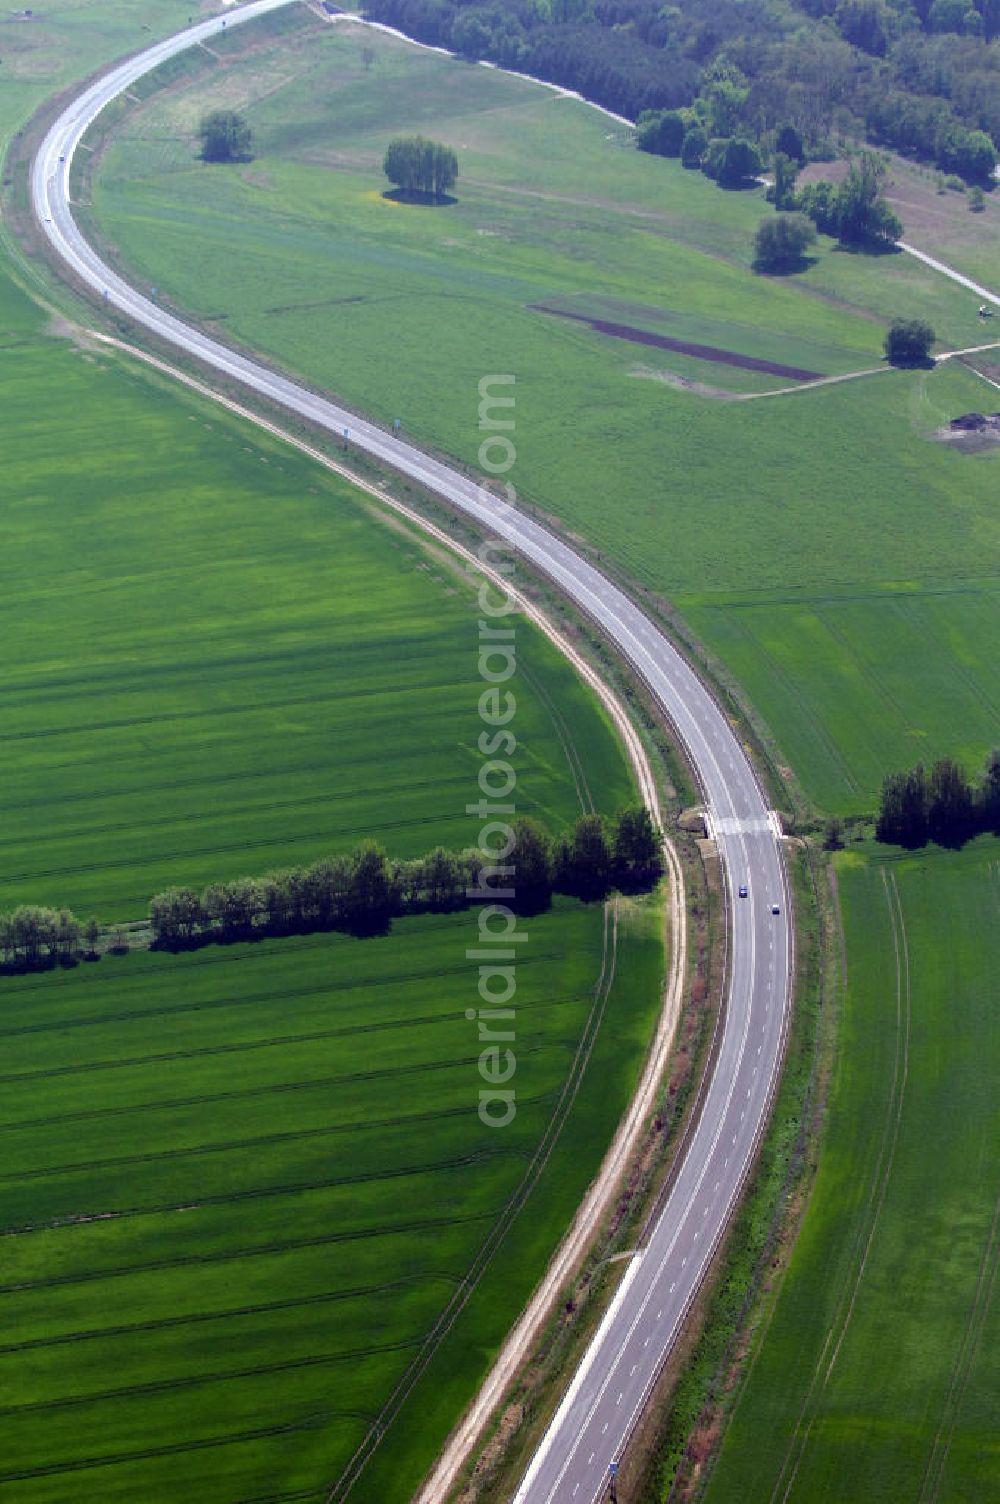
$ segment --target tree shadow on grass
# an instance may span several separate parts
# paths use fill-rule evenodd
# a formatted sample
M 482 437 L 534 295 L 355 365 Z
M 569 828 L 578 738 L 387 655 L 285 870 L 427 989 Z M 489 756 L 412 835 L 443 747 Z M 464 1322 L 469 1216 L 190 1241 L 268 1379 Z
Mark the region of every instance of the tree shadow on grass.
M 753 264 L 753 270 L 756 274 L 777 277 L 785 277 L 801 273 L 818 263 L 818 257 L 802 255 L 793 261 L 776 264 L 772 264 L 755 260 Z
M 893 359 L 885 358 L 885 363 L 893 369 L 933 371 L 936 367 L 937 363 L 933 356 L 929 355 L 921 358 L 911 359 L 900 357 Z
M 447 207 L 458 203 L 457 197 L 446 193 L 437 195 L 420 191 L 397 188 L 386 190 L 382 194 L 383 199 L 395 203 L 415 206 L 434 207 Z
M 892 256 L 903 254 L 898 243 L 881 240 L 858 242 L 846 242 L 838 241 L 832 248 L 834 253 L 869 256 L 873 257 Z

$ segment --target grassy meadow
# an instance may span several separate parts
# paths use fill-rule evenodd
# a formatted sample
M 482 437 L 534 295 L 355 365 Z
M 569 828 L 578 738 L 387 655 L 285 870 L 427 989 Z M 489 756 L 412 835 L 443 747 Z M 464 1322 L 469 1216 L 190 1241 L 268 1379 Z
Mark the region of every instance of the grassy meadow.
M 34 8 L 29 16 L 24 16 L 24 7 L 6 9 L 0 21 L 0 139 L 20 126 L 40 102 L 111 61 L 137 51 L 159 38 L 181 30 L 199 8 L 189 0 L 58 0 L 57 4 Z M 203 5 L 200 9 L 206 13 L 215 5 Z
M 366 941 L 327 936 L 210 950 L 175 958 L 146 953 L 59 975 L 4 983 L 0 1193 L 4 1239 L 0 1403 L 4 1432 L 0 1500 L 29 1504 L 66 1500 L 323 1500 L 398 1392 L 402 1435 L 391 1429 L 349 1497 L 364 1502 L 407 1499 L 537 1276 L 557 1230 L 569 1219 L 626 1101 L 657 1005 L 663 955 L 658 905 L 626 904 L 620 918 L 613 982 L 600 910 L 567 901 L 530 922 L 517 973 L 517 1118 L 501 1132 L 478 1121 L 477 1027 L 464 1014 L 477 999 L 467 914 L 401 921 L 392 936 Z
M 518 374 L 518 489 L 573 531 L 584 534 L 632 580 L 670 598 L 713 651 L 735 672 L 816 805 L 845 814 L 871 808 L 886 767 L 955 750 L 956 685 L 969 690 L 959 749 L 978 762 L 989 745 L 997 692 L 985 643 L 1000 625 L 994 558 L 1000 533 L 995 502 L 1000 455 L 961 455 L 931 437 L 952 415 L 989 404 L 989 388 L 957 361 L 929 373 L 890 371 L 801 393 L 759 397 L 795 381 L 593 331 L 581 317 L 827 375 L 880 367 L 885 320 L 894 313 L 930 316 L 943 347 L 965 347 L 985 338 L 974 298 L 904 255 L 848 256 L 824 241 L 805 275 L 765 279 L 749 272 L 753 228 L 768 209 L 761 192 L 725 193 L 700 175 L 632 150 L 614 121 L 549 91 L 347 27 L 314 25 L 303 15 L 302 32 L 207 69 L 201 80 L 158 96 L 127 118 L 103 159 L 93 189 L 93 213 L 119 258 L 226 336 L 243 340 L 425 442 L 472 461 L 477 437 L 463 418 L 468 393 L 484 368 Z M 456 204 L 433 208 L 387 201 L 379 164 L 387 139 L 417 129 L 455 145 L 461 165 Z M 256 133 L 257 160 L 243 167 L 208 168 L 195 160 L 194 129 L 203 110 L 215 102 L 245 109 Z M 870 660 L 882 671 L 854 698 Z M 842 653 L 839 616 L 851 616 Z
M 846 1002 L 816 1185 L 788 1270 L 733 1416 L 705 1496 L 707 1504 L 764 1504 L 779 1497 L 791 1504 L 920 1501 L 953 1504 L 996 1497 L 1000 1488 L 1000 1454 L 995 1423 L 1000 1329 L 995 1294 L 998 1255 L 996 1082 L 1000 1056 L 995 980 L 1000 962 L 1000 865 L 996 840 L 985 837 L 962 851 L 893 856 L 870 849 L 837 857 L 838 879 L 848 941 Z

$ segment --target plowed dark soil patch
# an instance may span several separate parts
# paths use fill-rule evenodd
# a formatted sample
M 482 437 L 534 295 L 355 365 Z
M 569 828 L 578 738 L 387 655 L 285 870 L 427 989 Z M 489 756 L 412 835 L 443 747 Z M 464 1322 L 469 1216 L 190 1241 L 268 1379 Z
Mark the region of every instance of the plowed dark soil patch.
M 714 347 L 672 338 L 646 330 L 540 304 L 530 305 L 533 310 L 588 324 L 594 331 L 641 345 L 673 351 L 693 357 L 742 369 L 756 371 L 791 380 L 805 381 L 818 379 L 822 374 Z

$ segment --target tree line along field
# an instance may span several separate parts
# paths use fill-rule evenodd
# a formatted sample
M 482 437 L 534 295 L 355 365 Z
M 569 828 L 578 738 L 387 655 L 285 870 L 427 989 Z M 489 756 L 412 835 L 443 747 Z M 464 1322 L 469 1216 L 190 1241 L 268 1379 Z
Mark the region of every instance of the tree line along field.
M 417 1358 L 433 1358 L 350 1497 L 384 1500 L 386 1476 L 417 1482 L 537 1278 L 595 1168 L 634 1083 L 658 1007 L 664 966 L 661 904 L 621 900 L 618 923 L 599 906 L 563 900 L 528 925 L 518 996 L 518 1117 L 503 1136 L 479 1123 L 475 968 L 465 957 L 475 914 L 402 920 L 389 938 L 308 937 L 168 957 L 149 952 L 0 983 L 3 1076 L 2 1498 L 14 1500 L 322 1497 Z M 335 479 L 222 412 L 51 326 L 6 276 L 0 279 L 4 413 L 2 733 L 3 903 L 67 903 L 110 920 L 138 918 L 156 889 L 305 861 L 373 835 L 396 854 L 475 839 L 478 756 L 478 616 L 469 579 Z M 518 806 L 556 830 L 586 807 L 609 811 L 633 795 L 631 774 L 604 713 L 540 633 L 518 624 Z M 430 1340 L 454 1301 L 459 1309 L 437 1358 Z
M 626 1100 L 656 1010 L 663 952 L 658 906 L 623 906 L 613 976 L 599 909 L 566 902 L 533 920 L 517 976 L 518 1117 L 501 1133 L 479 1122 L 476 1030 L 464 1013 L 477 994 L 466 957 L 468 915 L 402 920 L 394 936 L 363 941 L 321 936 L 167 958 L 147 951 L 116 964 L 3 984 L 3 1343 L 0 1347 L 0 1399 L 5 1433 L 0 1499 L 32 1504 L 67 1499 L 325 1499 L 400 1385 L 402 1441 L 391 1426 L 365 1473 L 338 1496 L 369 1501 L 408 1497 L 538 1274 L 557 1228 L 570 1218 Z M 573 1067 L 581 1040 L 591 1049 L 585 1073 Z
M 789 1503 L 992 1499 L 1000 1489 L 1000 1463 L 995 1424 L 1000 1344 L 996 1287 L 998 1253 L 996 1084 L 1000 1039 L 995 1003 L 1000 885 L 996 840 L 985 837 L 962 850 L 898 857 L 874 849 L 840 854 L 836 863 L 848 942 L 846 1000 L 816 1186 L 775 1307 L 765 1315 L 751 1367 L 704 1497 L 709 1504 L 787 1499 Z
M 956 360 L 930 373 L 893 371 L 786 396 L 731 400 L 797 383 L 593 330 L 584 318 L 825 374 L 879 368 L 885 321 L 891 314 L 929 316 L 944 348 L 967 347 L 989 337 L 973 296 L 902 254 L 866 258 L 823 245 L 803 277 L 764 279 L 749 272 L 754 227 L 769 210 L 761 193 L 725 193 L 700 175 L 632 150 L 614 121 L 552 92 L 343 25 L 322 27 L 303 20 L 304 31 L 229 62 L 129 115 L 104 156 L 93 186 L 94 216 L 122 260 L 223 333 L 244 340 L 422 441 L 471 461 L 476 437 L 460 425 L 461 395 L 482 363 L 519 375 L 518 485 L 523 495 L 590 540 L 635 583 L 670 597 L 717 656 L 734 669 L 815 803 L 843 814 L 873 807 L 884 767 L 952 751 L 956 690 L 969 691 L 962 750 L 980 762 L 996 697 L 984 645 L 1000 625 L 995 578 L 997 455 L 962 456 L 929 436 L 958 413 L 990 405 L 990 388 Z M 389 136 L 407 130 L 431 132 L 459 153 L 458 203 L 436 210 L 386 201 L 380 160 Z M 256 161 L 243 167 L 207 168 L 193 159 L 197 119 L 213 103 L 245 110 L 255 133 Z M 865 669 L 889 639 L 903 646 L 884 683 Z M 722 395 L 677 389 L 683 379 Z M 919 684 L 906 664 L 920 660 Z

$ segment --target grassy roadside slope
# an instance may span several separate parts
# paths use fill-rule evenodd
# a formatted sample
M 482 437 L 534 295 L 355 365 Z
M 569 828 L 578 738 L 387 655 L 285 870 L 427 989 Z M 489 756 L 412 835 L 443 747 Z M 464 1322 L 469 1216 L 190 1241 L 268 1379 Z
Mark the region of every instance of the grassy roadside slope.
M 194 8 L 189 0 L 60 0 L 58 5 L 33 10 L 28 16 L 10 7 L 0 20 L 0 54 L 3 78 L 0 82 L 0 140 L 19 127 L 40 102 L 112 60 L 141 49 L 162 36 L 170 35 L 188 24 Z
M 472 461 L 476 437 L 460 424 L 463 394 L 480 368 L 518 373 L 520 491 L 590 540 L 633 581 L 670 598 L 746 689 L 817 805 L 843 814 L 871 808 L 885 767 L 955 751 L 956 695 L 968 693 L 962 751 L 978 762 L 989 745 L 996 692 L 983 646 L 1000 628 L 995 562 L 1000 530 L 994 500 L 1000 454 L 962 455 L 932 439 L 934 429 L 988 399 L 988 387 L 957 362 L 930 373 L 893 372 L 797 395 L 750 402 L 716 400 L 676 386 L 683 378 L 735 393 L 783 384 L 775 378 L 608 336 L 537 310 L 537 304 L 585 312 L 657 333 L 825 372 L 878 366 L 884 317 L 893 312 L 929 312 L 946 343 L 973 344 L 984 338 L 974 298 L 906 258 L 846 256 L 826 245 L 805 278 L 760 279 L 746 269 L 753 226 L 767 209 L 759 194 L 725 194 L 699 175 L 631 150 L 608 119 L 538 88 L 336 26 L 211 70 L 203 81 L 155 99 L 116 136 L 94 186 L 94 212 L 122 259 L 219 329 L 259 348 L 418 438 Z M 438 209 L 399 205 L 382 198 L 381 149 L 393 131 L 432 128 L 455 146 L 462 162 L 458 203 Z M 211 170 L 194 161 L 193 132 L 202 109 L 215 101 L 249 109 L 259 153 L 250 166 Z M 377 52 L 370 72 L 360 61 L 364 44 Z
M 736 1408 L 705 1496 L 709 1504 L 787 1499 L 793 1504 L 910 1499 L 950 1504 L 995 1496 L 1000 1485 L 1000 1461 L 993 1422 L 997 1390 L 998 1312 L 995 1300 L 998 1250 L 996 1081 L 1000 1054 L 994 980 L 1000 960 L 997 923 L 1000 883 L 996 841 L 984 838 L 962 851 L 895 857 L 873 850 L 843 854 L 837 864 L 848 942 L 848 986 L 841 1039 L 816 1186 L 777 1304 Z

